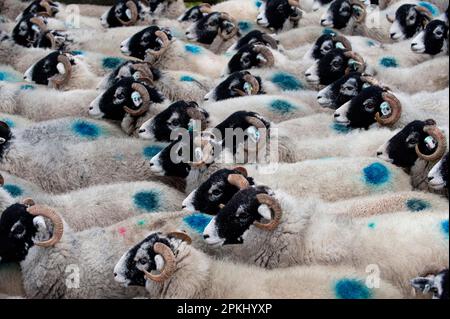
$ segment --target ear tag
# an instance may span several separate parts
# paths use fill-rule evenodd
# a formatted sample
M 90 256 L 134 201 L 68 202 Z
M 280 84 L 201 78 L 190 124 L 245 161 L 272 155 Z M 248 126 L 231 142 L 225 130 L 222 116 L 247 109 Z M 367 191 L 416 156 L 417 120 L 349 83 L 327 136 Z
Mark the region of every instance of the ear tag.
M 192 133 L 192 132 L 196 131 L 197 132 L 201 131 L 201 129 L 199 129 L 197 125 L 198 121 L 193 119 L 192 118 L 189 122 L 188 127 L 188 131 Z
M 260 134 L 259 130 L 255 127 L 254 126 L 250 126 L 247 130 L 248 133 L 250 138 L 251 138 L 253 142 L 258 142 L 260 138 Z
M 437 147 L 437 143 L 433 137 L 429 136 L 425 138 L 424 141 L 426 145 L 426 147 L 430 150 L 432 150 L 436 148 Z
M 130 20 L 131 18 L 131 10 L 129 9 L 127 9 L 125 13 L 126 13 L 126 15 Z
M 381 112 L 383 116 L 387 116 L 391 114 L 392 112 L 392 110 L 388 102 L 383 102 L 380 106 Z
M 358 64 L 358 63 L 357 61 L 353 59 L 349 59 L 349 63 L 348 61 L 349 66 L 353 68 L 353 69 L 357 69 L 356 68 Z
M 139 80 L 141 77 L 141 75 L 139 71 L 136 72 L 131 76 L 135 79 L 133 80 L 139 81 Z
M 341 42 L 337 42 L 336 44 L 336 48 L 341 49 L 345 49 L 345 47 Z
M 253 86 L 249 83 L 247 81 L 244 85 L 244 89 L 247 94 L 250 95 L 251 95 L 253 88 Z
M 32 30 L 38 33 L 40 32 L 40 29 L 37 25 L 33 24 L 32 26 Z
M 371 85 L 368 83 L 364 83 L 362 87 L 364 89 L 369 88 Z
M 140 106 L 142 104 L 142 100 L 141 95 L 137 92 L 136 91 L 132 93 L 131 96 L 133 102 L 136 107 Z

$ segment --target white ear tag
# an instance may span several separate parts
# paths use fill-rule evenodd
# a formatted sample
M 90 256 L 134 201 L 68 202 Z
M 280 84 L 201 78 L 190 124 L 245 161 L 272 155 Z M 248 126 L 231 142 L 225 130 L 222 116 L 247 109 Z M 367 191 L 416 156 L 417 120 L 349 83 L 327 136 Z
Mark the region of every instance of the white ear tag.
M 164 269 L 164 260 L 162 256 L 158 254 L 159 255 L 156 255 L 154 259 L 155 261 L 157 270 L 160 271 Z
M 258 53 L 257 59 L 262 62 L 265 63 L 269 62 L 267 60 L 263 55 L 259 54 Z
M 57 69 L 60 74 L 65 74 L 66 72 L 64 65 L 62 63 L 58 63 L 57 65 Z
M 142 104 L 142 100 L 141 95 L 137 92 L 136 91 L 132 93 L 131 96 L 133 102 L 136 107 L 140 106 Z
M 345 47 L 341 42 L 337 42 L 336 44 L 336 48 L 341 49 L 345 49 Z
M 260 138 L 260 134 L 259 130 L 255 127 L 254 126 L 250 126 L 247 130 L 248 134 L 249 134 L 249 138 L 254 142 L 258 142 Z
M 349 59 L 348 63 L 349 65 L 350 66 L 355 69 L 356 69 L 357 65 L 359 64 L 356 60 L 352 59 Z
M 258 212 L 263 218 L 267 220 L 271 220 L 272 219 L 272 215 L 271 210 L 267 205 L 263 204 L 258 207 Z
M 368 83 L 364 83 L 362 87 L 364 89 L 369 88 L 371 85 Z
M 383 116 L 387 116 L 391 114 L 392 112 L 392 110 L 388 102 L 383 102 L 380 106 L 381 112 Z
M 246 82 L 244 85 L 244 89 L 247 94 L 250 95 L 251 95 L 252 91 L 253 91 L 253 87 L 250 83 Z
M 6 139 L 2 138 L 0 138 L 0 145 L 5 143 L 6 141 Z
M 36 25 L 33 24 L 32 26 L 32 30 L 38 33 L 40 32 L 40 28 Z
M 126 13 L 126 15 L 130 20 L 131 18 L 131 10 L 129 9 L 127 9 L 125 13 Z
M 437 147 L 437 143 L 433 137 L 429 136 L 425 138 L 424 141 L 428 149 L 431 150 L 435 149 Z

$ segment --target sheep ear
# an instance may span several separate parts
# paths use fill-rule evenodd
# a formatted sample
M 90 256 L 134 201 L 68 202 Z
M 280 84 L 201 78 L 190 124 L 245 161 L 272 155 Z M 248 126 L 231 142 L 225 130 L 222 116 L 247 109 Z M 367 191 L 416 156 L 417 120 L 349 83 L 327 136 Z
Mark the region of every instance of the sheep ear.
M 267 220 L 271 220 L 272 218 L 272 214 L 271 210 L 267 205 L 263 204 L 258 207 L 258 212 L 263 218 Z
M 57 65 L 57 69 L 60 74 L 65 74 L 66 72 L 64 65 L 62 63 L 58 63 Z
M 423 277 L 418 277 L 411 280 L 411 286 L 425 294 L 429 292 L 434 283 L 434 282 L 432 279 Z
M 265 59 L 264 55 L 260 54 L 257 55 L 257 60 L 264 64 L 267 64 L 268 62 L 266 58 Z
M 157 254 L 154 259 L 155 261 L 156 267 L 158 271 L 162 271 L 164 269 L 164 265 L 165 263 L 163 257 L 159 254 Z
M 44 217 L 40 216 L 36 216 L 38 217 L 33 218 L 33 224 L 36 229 L 36 233 L 33 239 L 35 241 L 43 241 L 47 240 L 52 236 L 51 232 L 47 226 Z
M 137 107 L 139 107 L 142 103 L 142 98 L 139 92 L 135 91 L 133 91 L 131 95 L 131 100 L 132 98 L 133 104 Z
M 125 13 L 127 14 L 125 15 L 129 18 L 127 19 L 131 19 L 132 16 L 131 11 L 130 9 L 127 9 Z
M 391 13 L 390 14 L 388 13 L 386 14 L 386 18 L 390 23 L 394 23 L 395 21 L 395 15 Z

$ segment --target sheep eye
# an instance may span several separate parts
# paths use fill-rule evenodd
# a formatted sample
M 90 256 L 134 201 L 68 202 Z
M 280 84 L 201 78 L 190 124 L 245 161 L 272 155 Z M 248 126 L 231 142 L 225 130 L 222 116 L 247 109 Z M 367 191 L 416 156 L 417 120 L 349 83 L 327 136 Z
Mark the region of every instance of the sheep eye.
M 119 93 L 119 95 L 118 93 L 116 97 L 121 100 L 125 99 L 125 95 L 123 93 Z
M 438 30 L 434 32 L 436 36 L 436 37 L 441 38 L 443 36 L 443 32 L 439 30 Z
M 147 259 L 143 258 L 139 260 L 139 262 L 142 266 L 143 265 L 147 264 Z
M 375 106 L 372 100 L 369 100 L 365 102 L 364 105 L 366 111 L 372 112 L 375 108 Z
M 245 212 L 241 212 L 243 213 L 239 214 L 239 219 L 244 220 L 248 219 L 250 215 L 248 214 L 250 213 Z
M 332 64 L 333 67 L 338 68 L 340 66 L 340 62 L 338 61 L 333 61 Z
M 416 137 L 413 137 L 408 140 L 408 144 L 411 146 L 416 146 L 414 145 L 418 144 L 419 141 L 418 140 Z
M 12 234 L 16 237 L 22 235 L 25 231 L 25 229 L 23 225 L 18 225 L 12 230 Z
M 221 191 L 218 189 L 216 189 L 212 191 L 212 195 L 217 196 L 221 195 Z
M 175 119 L 174 119 L 171 124 L 174 126 L 179 126 L 180 124 L 179 120 Z

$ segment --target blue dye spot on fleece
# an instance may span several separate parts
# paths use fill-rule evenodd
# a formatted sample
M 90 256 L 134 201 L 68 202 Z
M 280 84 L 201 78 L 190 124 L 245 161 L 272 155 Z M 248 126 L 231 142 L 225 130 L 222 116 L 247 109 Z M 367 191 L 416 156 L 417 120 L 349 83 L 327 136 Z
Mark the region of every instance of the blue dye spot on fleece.
M 152 159 L 155 156 L 160 152 L 162 151 L 162 147 L 158 146 L 151 145 L 144 148 L 143 153 L 144 157 L 148 159 Z
M 322 33 L 324 35 L 334 35 L 337 33 L 331 29 L 327 28 L 325 28 Z
M 351 130 L 351 128 L 345 125 L 338 123 L 333 123 L 331 126 L 332 129 L 337 132 L 343 134 L 349 133 Z
M 185 217 L 183 220 L 189 227 L 197 232 L 197 233 L 202 234 L 207 226 L 210 222 L 212 219 L 212 217 L 204 214 L 198 213 L 196 213 Z
M 185 82 L 194 82 L 196 81 L 195 78 L 192 77 L 187 75 L 182 76 L 180 77 L 180 81 Z
M 302 83 L 301 83 L 299 79 L 292 75 L 287 73 L 277 73 L 272 77 L 271 82 L 272 82 L 276 85 L 283 90 L 300 90 L 304 88 Z
M 158 193 L 154 191 L 143 191 L 136 193 L 133 198 L 133 201 L 136 206 L 137 207 L 144 210 L 148 212 L 154 212 L 159 210 L 160 204 L 160 198 Z
M 116 57 L 105 57 L 104 59 L 103 57 L 102 64 L 104 69 L 114 69 L 119 66 L 119 65 L 125 61 L 124 59 Z
M 185 46 L 185 50 L 190 53 L 194 55 L 197 55 L 201 53 L 202 52 L 202 48 L 198 46 L 190 44 L 186 44 Z
M 249 21 L 239 21 L 238 24 L 239 29 L 243 32 L 247 32 L 251 30 L 253 27 L 252 23 Z
M 258 8 L 260 8 L 261 7 L 263 3 L 259 0 L 256 0 L 255 2 L 255 6 Z
M 387 68 L 395 68 L 399 66 L 398 62 L 397 61 L 394 57 L 382 57 L 379 62 L 381 66 L 383 66 Z
M 272 102 L 271 101 L 270 108 L 272 109 L 276 112 L 282 113 L 283 114 L 288 113 L 293 111 L 298 108 L 294 105 L 286 101 L 282 100 L 276 100 Z
M 28 84 L 25 84 L 20 86 L 20 90 L 33 90 L 36 88 L 32 85 Z
M 449 221 L 448 219 L 443 221 L 442 220 L 441 227 L 441 228 L 444 234 L 448 237 L 449 237 Z
M 22 78 L 18 78 L 16 75 L 9 72 L 4 71 L 0 71 L 0 81 L 11 82 L 19 82 L 23 80 Z
M 11 184 L 6 184 L 2 187 L 13 197 L 18 197 L 22 195 L 23 193 L 23 191 L 19 186 Z
M 376 45 L 374 41 L 372 40 L 367 40 L 367 45 L 370 47 L 372 47 Z
M 376 223 L 374 222 L 370 222 L 368 225 L 369 228 L 371 229 L 375 229 L 376 227 Z
M 381 185 L 389 181 L 390 176 L 390 172 L 386 166 L 380 163 L 374 163 L 363 169 L 364 180 L 365 178 L 366 183 L 377 186 Z
M 418 5 L 425 8 L 435 17 L 439 15 L 440 13 L 439 9 L 435 6 L 432 4 L 428 2 L 419 2 Z
M 8 125 L 8 127 L 12 128 L 15 127 L 15 122 L 7 118 L 3 118 L 5 119 L 0 119 L 0 121 L 2 121 Z
M 430 208 L 432 206 L 428 202 L 421 199 L 408 199 L 406 203 L 407 208 L 412 212 L 419 212 Z
M 355 279 L 349 279 L 345 278 L 336 282 L 334 288 L 335 294 L 338 299 L 369 299 L 372 297 L 372 293 L 365 283 L 361 280 Z
M 76 122 L 72 124 L 72 130 L 79 136 L 91 139 L 96 139 L 102 134 L 101 129 L 98 125 L 84 121 L 76 121 Z
M 71 51 L 71 54 L 76 56 L 80 56 L 84 55 L 84 51 L 78 50 L 75 50 Z

